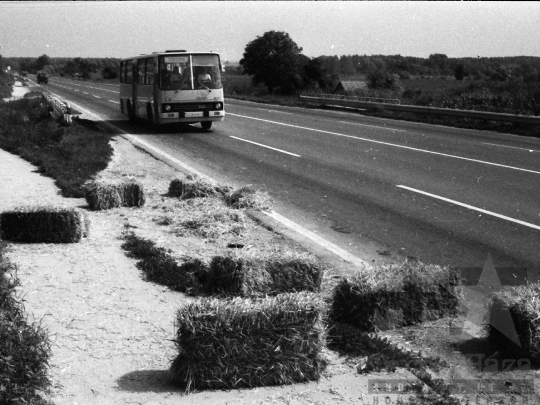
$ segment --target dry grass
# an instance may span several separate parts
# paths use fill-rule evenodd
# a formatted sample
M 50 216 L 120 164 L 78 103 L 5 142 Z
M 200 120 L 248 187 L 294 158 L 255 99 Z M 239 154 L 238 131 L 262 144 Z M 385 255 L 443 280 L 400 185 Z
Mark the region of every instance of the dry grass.
M 52 206 L 31 206 L 27 207 L 19 207 L 13 210 L 0 213 L 0 233 L 3 239 L 16 242 L 33 243 L 75 243 L 80 241 L 82 237 L 87 237 L 89 233 L 89 219 L 83 212 L 75 209 L 60 208 Z
M 324 307 L 318 296 L 310 293 L 282 294 L 276 297 L 253 300 L 237 298 L 230 300 L 202 299 L 189 304 L 178 311 L 176 321 L 177 332 L 175 341 L 179 352 L 171 367 L 171 372 L 175 381 L 185 386 L 186 391 L 202 388 L 223 389 L 289 384 L 319 379 L 324 363 L 320 355 L 325 343 L 325 328 L 322 322 Z
M 85 196 L 87 202 L 92 210 L 104 210 L 121 207 L 140 207 L 144 205 L 146 199 L 142 185 L 134 179 L 130 178 L 126 178 L 119 181 L 101 180 L 96 180 L 85 183 L 84 187 L 86 191 Z

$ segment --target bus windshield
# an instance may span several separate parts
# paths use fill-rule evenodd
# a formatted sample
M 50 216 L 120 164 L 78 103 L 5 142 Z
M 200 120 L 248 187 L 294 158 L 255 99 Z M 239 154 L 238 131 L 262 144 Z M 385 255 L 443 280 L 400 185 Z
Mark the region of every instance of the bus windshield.
M 222 89 L 219 59 L 217 55 L 187 55 L 168 55 L 160 57 L 159 70 L 159 78 L 160 88 L 164 90 L 188 90 L 211 89 Z

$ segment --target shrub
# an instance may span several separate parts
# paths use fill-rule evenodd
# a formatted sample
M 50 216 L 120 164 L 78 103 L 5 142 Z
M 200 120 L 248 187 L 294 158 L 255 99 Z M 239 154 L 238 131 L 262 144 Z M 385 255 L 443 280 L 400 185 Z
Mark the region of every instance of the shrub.
M 124 179 L 120 181 L 114 181 L 98 180 L 87 182 L 84 186 L 86 190 L 85 197 L 89 205 L 92 210 L 105 210 L 120 207 L 140 207 L 144 205 L 145 199 L 144 188 L 140 183 L 133 179 Z
M 75 243 L 80 241 L 82 237 L 87 237 L 89 233 L 89 222 L 88 217 L 79 210 L 75 209 L 60 208 L 51 206 L 45 206 L 41 207 L 20 207 L 13 210 L 0 213 L 0 233 L 5 240 L 27 243 Z
M 351 324 L 367 332 L 382 330 L 419 323 L 429 319 L 434 319 L 457 314 L 460 294 L 460 279 L 451 270 L 437 266 L 408 261 L 399 266 L 380 267 L 343 278 L 335 288 L 333 293 L 331 314 L 334 321 Z
M 48 374 L 48 361 L 50 357 L 50 343 L 46 331 L 38 324 L 28 322 L 22 305 L 15 295 L 15 288 L 20 284 L 16 275 L 17 267 L 6 258 L 5 253 L 7 248 L 5 243 L 0 242 L 0 388 L 0 404 L 45 404 L 45 400 L 38 395 L 36 391 L 48 392 L 50 385 Z
M 321 372 L 325 365 L 320 355 L 325 343 L 325 329 L 322 320 L 324 306 L 319 297 L 309 293 L 281 294 L 275 297 L 251 300 L 237 298 L 230 300 L 208 299 L 202 298 L 178 310 L 176 320 L 177 331 L 175 341 L 179 353 L 170 368 L 174 380 L 185 386 L 186 391 L 201 388 L 219 389 L 289 384 L 319 379 Z
M 540 311 L 540 304 L 538 299 L 540 295 L 540 283 L 531 283 L 527 285 L 512 287 L 507 287 L 501 291 L 495 293 L 489 305 L 486 328 L 489 342 L 501 352 L 509 354 L 523 352 L 529 356 L 531 360 L 536 363 L 540 362 L 540 319 L 538 315 Z

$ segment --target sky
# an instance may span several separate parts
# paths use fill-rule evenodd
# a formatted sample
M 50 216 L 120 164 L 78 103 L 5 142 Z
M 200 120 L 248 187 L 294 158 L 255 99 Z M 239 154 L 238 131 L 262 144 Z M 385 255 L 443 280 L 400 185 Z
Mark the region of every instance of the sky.
M 443 53 L 450 57 L 540 56 L 540 2 L 467 2 L 335 1 L 215 1 L 169 2 L 165 1 L 133 2 L 96 1 L 54 2 L 41 1 L 27 2 L 0 1 L 0 54 L 5 57 L 20 56 L 38 57 L 43 54 L 53 57 L 110 57 L 121 58 L 170 49 L 220 52 L 223 61 L 236 62 L 240 60 L 247 44 L 268 31 L 284 31 L 303 49 L 302 54 L 311 57 L 326 55 L 401 55 L 427 58 L 430 54 Z

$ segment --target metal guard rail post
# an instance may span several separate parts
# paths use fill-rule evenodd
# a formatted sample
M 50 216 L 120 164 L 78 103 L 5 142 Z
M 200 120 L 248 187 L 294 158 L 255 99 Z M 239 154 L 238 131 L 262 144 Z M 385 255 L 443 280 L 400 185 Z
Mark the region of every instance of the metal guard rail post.
M 44 97 L 54 110 L 50 113 L 54 118 L 58 118 L 59 116 L 63 116 L 63 121 L 68 125 L 72 123 L 72 115 L 71 106 L 66 102 L 62 101 L 48 93 L 44 93 Z
M 321 94 L 317 96 L 308 96 L 300 95 L 299 100 L 309 103 L 316 103 L 320 105 L 334 105 L 350 107 L 365 108 L 376 108 L 395 111 L 410 112 L 438 115 L 455 116 L 465 118 L 486 119 L 486 120 L 510 122 L 525 123 L 540 125 L 540 117 L 534 116 L 519 115 L 504 113 L 497 113 L 481 111 L 449 109 L 443 108 L 383 103 L 379 102 L 372 102 L 356 100 L 350 100 L 342 98 L 331 98 Z

